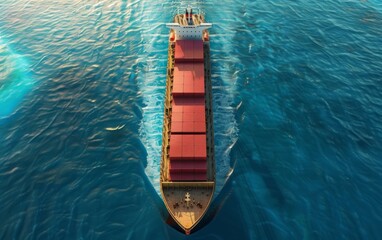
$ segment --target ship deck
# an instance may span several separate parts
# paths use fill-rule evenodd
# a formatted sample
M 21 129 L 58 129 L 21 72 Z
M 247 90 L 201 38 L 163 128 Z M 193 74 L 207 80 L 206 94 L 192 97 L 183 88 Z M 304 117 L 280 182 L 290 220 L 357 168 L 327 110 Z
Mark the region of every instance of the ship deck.
M 211 201 L 213 195 L 214 189 L 214 182 L 162 182 L 162 192 L 166 200 L 166 206 L 176 222 L 180 224 L 182 228 L 189 231 L 197 224 L 204 215 Z M 189 193 L 189 201 L 184 200 L 187 193 Z

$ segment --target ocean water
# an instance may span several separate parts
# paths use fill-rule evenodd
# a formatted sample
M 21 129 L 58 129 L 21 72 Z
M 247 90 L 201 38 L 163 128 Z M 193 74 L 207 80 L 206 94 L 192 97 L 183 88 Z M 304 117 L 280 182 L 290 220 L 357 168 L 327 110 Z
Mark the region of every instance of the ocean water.
M 0 8 L 0 239 L 382 239 L 382 3 L 377 0 L 331 0 L 315 1 L 245 0 L 197 1 L 1 0 Z M 213 98 L 218 188 L 213 203 L 206 217 L 193 234 L 188 237 L 166 223 L 168 215 L 159 195 L 159 169 L 168 36 L 164 23 L 170 22 L 178 7 L 183 8 L 189 3 L 205 12 L 207 21 L 214 24 L 211 34 Z

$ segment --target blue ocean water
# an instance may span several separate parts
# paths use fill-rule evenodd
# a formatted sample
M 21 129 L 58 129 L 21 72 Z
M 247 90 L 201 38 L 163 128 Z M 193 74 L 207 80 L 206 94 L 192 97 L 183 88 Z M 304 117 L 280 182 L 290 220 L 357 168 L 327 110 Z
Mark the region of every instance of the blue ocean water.
M 381 1 L 332 0 L 314 1 L 246 0 L 189 2 L 206 13 L 206 19 L 214 24 L 211 35 L 213 98 L 218 187 L 212 207 L 196 232 L 187 237 L 167 224 L 167 213 L 158 193 L 158 185 L 168 31 L 163 24 L 170 21 L 178 6 L 185 7 L 188 1 L 28 0 L 2 0 L 0 4 L 0 189 L 0 239 L 381 239 L 382 199 L 382 7 Z

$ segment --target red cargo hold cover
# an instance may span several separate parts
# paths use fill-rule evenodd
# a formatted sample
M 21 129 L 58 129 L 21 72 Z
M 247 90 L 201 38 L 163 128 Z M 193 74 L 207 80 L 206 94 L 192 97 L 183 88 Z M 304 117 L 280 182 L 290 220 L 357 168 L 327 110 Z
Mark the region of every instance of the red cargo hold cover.
M 170 161 L 183 161 L 187 160 L 206 161 L 207 154 L 206 147 L 206 134 L 196 134 L 198 135 L 189 134 L 185 135 L 181 134 L 171 134 L 170 141 Z
M 199 173 L 197 172 L 205 173 L 207 170 L 207 165 L 206 161 L 170 161 L 170 173 L 181 173 L 179 172 L 186 173 L 186 172 L 193 173 Z
M 177 40 L 175 43 L 175 62 L 203 62 L 204 60 L 203 41 L 201 40 Z
M 205 113 L 205 101 L 204 97 L 174 97 L 172 103 L 172 112 L 196 112 L 194 111 L 201 113 L 201 112 Z
M 170 174 L 170 179 L 173 181 L 203 181 L 207 180 L 207 174 L 205 173 L 174 173 Z
M 205 92 L 204 69 L 204 63 L 176 63 L 174 67 L 174 75 L 173 88 L 172 92 L 173 96 L 184 96 L 188 95 L 199 96 L 204 96 Z
M 205 122 L 201 121 L 172 121 L 171 126 L 171 133 L 174 134 L 183 134 L 190 133 L 194 134 L 199 133 L 206 133 L 206 126 Z
M 205 103 L 203 98 L 186 98 L 174 97 L 172 104 L 171 129 L 171 133 L 206 133 Z
M 171 118 L 171 132 L 172 134 L 177 133 L 206 133 L 206 127 L 205 114 L 204 109 L 199 108 L 195 106 L 191 106 L 191 107 L 187 109 L 191 111 L 189 112 L 173 112 Z

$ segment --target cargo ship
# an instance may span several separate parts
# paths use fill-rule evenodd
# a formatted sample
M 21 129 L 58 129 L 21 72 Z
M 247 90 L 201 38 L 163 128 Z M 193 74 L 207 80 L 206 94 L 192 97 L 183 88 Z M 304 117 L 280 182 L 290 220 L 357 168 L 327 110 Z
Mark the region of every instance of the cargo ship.
M 215 187 L 215 172 L 213 126 L 211 73 L 210 68 L 210 55 L 209 34 L 207 30 L 213 24 L 205 22 L 203 13 L 193 13 L 193 8 L 187 7 L 184 13 L 175 14 L 173 23 L 165 24 L 170 30 L 169 38 L 164 115 L 161 164 L 160 183 L 161 194 L 165 205 L 171 217 L 184 231 L 188 235 L 202 219 L 211 203 Z

